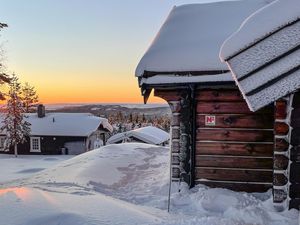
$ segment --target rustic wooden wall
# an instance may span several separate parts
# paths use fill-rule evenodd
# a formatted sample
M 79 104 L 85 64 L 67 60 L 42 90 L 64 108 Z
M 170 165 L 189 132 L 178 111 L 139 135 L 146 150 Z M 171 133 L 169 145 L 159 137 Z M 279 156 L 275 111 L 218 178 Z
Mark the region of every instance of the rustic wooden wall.
M 196 183 L 200 183 L 215 187 L 223 187 L 239 191 L 260 192 L 265 191 L 272 187 L 273 173 L 273 143 L 274 137 L 273 133 L 274 117 L 273 106 L 267 107 L 260 111 L 255 113 L 250 112 L 239 91 L 235 89 L 199 89 L 196 94 L 197 106 L 197 127 L 196 144 L 195 177 Z M 214 126 L 209 126 L 205 124 L 205 116 L 215 116 L 216 121 Z
M 172 111 L 172 173 L 173 180 L 179 180 L 183 177 L 185 181 L 189 181 L 189 183 L 200 183 L 215 187 L 222 187 L 240 191 L 265 191 L 272 187 L 273 175 L 274 115 L 274 107 L 270 106 L 256 113 L 250 112 L 245 102 L 237 89 L 197 89 L 193 99 L 189 89 L 179 88 L 174 90 L 156 89 L 154 94 L 164 99 L 169 103 Z M 212 115 L 216 117 L 216 122 L 215 126 L 205 126 L 205 115 Z M 193 127 L 195 127 L 195 134 L 193 138 Z M 195 110 L 195 118 L 193 118 L 193 110 Z M 195 107 L 191 108 L 194 101 Z M 193 144 L 195 148 L 193 153 Z

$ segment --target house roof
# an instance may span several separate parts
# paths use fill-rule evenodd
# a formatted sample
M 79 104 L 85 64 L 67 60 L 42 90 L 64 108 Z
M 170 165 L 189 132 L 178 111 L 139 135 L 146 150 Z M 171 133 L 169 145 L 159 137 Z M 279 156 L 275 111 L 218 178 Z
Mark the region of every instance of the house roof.
M 248 47 L 271 34 L 281 28 L 293 22 L 300 18 L 300 7 L 299 0 L 276 0 L 265 6 L 259 9 L 247 18 L 242 24 L 239 29 L 235 31 L 232 35 L 228 37 L 222 45 L 220 53 L 220 58 L 224 60 L 229 58 L 235 54 Z
M 31 130 L 30 134 L 34 136 L 79 136 L 86 137 L 98 129 L 101 124 L 104 129 L 106 129 L 111 132 L 113 131 L 113 127 L 109 124 L 107 119 L 99 117 L 94 116 L 89 113 L 46 113 L 45 117 L 39 118 L 36 113 L 27 113 L 25 120 L 31 124 Z M 4 115 L 1 118 L 1 124 L 3 121 Z
M 159 83 L 163 79 L 145 79 L 149 74 L 168 77 L 169 82 L 173 82 L 174 75 L 182 78 L 177 78 L 177 82 L 183 83 L 190 82 L 208 82 L 217 80 L 216 76 L 220 76 L 220 81 L 233 81 L 229 74 L 224 75 L 228 70 L 226 64 L 221 62 L 219 58 L 219 50 L 222 44 L 227 37 L 238 28 L 241 22 L 254 11 L 270 2 L 266 0 L 246 0 L 242 1 L 232 1 L 185 5 L 173 8 L 154 40 L 140 61 L 136 69 L 136 76 L 145 78 L 140 80 L 140 85 L 144 83 Z M 194 73 L 206 76 L 203 78 L 198 75 L 195 79 L 194 76 L 186 76 Z M 179 72 L 187 72 L 183 75 Z
M 220 55 L 221 59 L 226 61 L 233 74 L 233 76 L 249 106 L 250 110 L 255 111 L 300 88 L 300 5 L 298 0 L 278 0 L 260 9 L 244 21 L 241 27 L 230 37 L 224 43 L 221 49 Z
M 166 132 L 156 127 L 150 126 L 146 126 L 148 127 L 144 127 L 129 131 L 121 133 L 116 133 L 118 134 L 114 135 L 108 139 L 107 143 L 111 144 L 119 142 L 127 138 L 135 138 L 140 140 L 146 143 L 151 144 L 158 145 L 163 143 L 169 140 L 170 139 L 170 135 Z

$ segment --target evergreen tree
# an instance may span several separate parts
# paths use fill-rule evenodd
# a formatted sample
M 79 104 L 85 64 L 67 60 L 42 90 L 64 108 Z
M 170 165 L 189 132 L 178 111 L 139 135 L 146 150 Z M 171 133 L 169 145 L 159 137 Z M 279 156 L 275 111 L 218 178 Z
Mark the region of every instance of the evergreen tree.
M 0 85 L 11 82 L 9 77 L 4 71 L 5 71 L 4 67 L 2 63 L 4 57 L 3 54 L 4 56 L 2 49 L 0 49 Z M 0 100 L 5 100 L 5 96 L 3 92 L 0 92 Z M 4 23 L 0 23 L 0 30 L 8 26 Z
M 21 97 L 21 86 L 17 78 L 14 74 L 11 79 L 7 102 L 7 112 L 4 119 L 3 124 L 4 124 L 1 128 L 1 130 L 4 130 L 7 136 L 5 144 L 5 149 L 9 150 L 12 145 L 14 148 L 14 153 L 17 158 L 17 145 L 26 141 L 26 136 L 29 136 L 30 130 L 30 124 L 24 120 L 24 109 Z
M 129 118 L 129 123 L 132 123 L 133 121 L 133 115 L 134 114 L 130 113 Z
M 23 103 L 25 110 L 26 113 L 29 113 L 31 111 L 32 107 L 36 105 L 37 102 L 38 104 L 39 98 L 38 100 L 38 95 L 36 93 L 35 88 L 28 83 L 26 82 L 22 88 L 22 97 Z

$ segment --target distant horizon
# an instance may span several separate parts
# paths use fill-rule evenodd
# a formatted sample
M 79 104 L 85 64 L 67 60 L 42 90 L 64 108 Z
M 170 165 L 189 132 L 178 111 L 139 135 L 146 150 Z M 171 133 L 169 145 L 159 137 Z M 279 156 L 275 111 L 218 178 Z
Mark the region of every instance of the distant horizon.
M 4 62 L 8 73 L 14 73 L 19 77 L 21 82 L 27 82 L 35 87 L 41 101 L 50 104 L 70 102 L 74 103 L 81 102 L 119 102 L 142 103 L 143 99 L 135 75 L 135 69 L 139 61 L 159 30 L 174 5 L 209 2 L 211 0 L 171 0 L 167 1 L 155 0 L 139 0 L 123 1 L 119 0 L 87 1 L 74 0 L 71 4 L 69 0 L 47 0 L 41 1 L 29 0 L 25 2 L 15 1 L 5 1 L 1 4 L 0 13 L 0 22 L 7 23 L 8 27 L 0 31 L 0 39 L 4 52 Z M 164 100 L 152 96 L 148 102 L 155 103 L 163 103 Z

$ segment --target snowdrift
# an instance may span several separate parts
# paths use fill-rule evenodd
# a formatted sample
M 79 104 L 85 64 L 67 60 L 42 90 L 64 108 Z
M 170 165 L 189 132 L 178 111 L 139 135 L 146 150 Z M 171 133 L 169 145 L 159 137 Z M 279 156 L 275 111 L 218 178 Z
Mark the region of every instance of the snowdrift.
M 126 143 L 106 146 L 78 156 L 63 162 L 52 168 L 42 171 L 28 179 L 9 184 L 20 187 L 22 192 L 13 189 L 0 192 L 0 213 L 4 222 L 11 225 L 26 224 L 36 224 L 51 225 L 62 224 L 66 225 L 77 224 L 132 224 L 205 225 L 287 225 L 298 225 L 298 211 L 294 210 L 277 213 L 273 207 L 271 192 L 259 194 L 239 193 L 224 189 L 214 189 L 199 185 L 190 190 L 184 183 L 172 185 L 171 204 L 171 214 L 166 213 L 167 202 L 169 171 L 169 149 L 163 147 L 137 143 Z
M 159 193 L 167 196 L 167 182 L 169 175 L 169 149 L 164 147 L 157 147 L 157 146 L 138 143 L 128 143 L 124 144 L 116 144 L 103 147 L 78 156 L 64 162 L 53 168 L 42 172 L 31 178 L 29 182 L 38 186 L 43 186 L 50 190 L 55 190 L 62 189 L 70 193 L 77 192 L 79 188 L 82 193 L 93 191 L 99 192 L 135 203 L 144 202 L 145 197 L 149 199 Z

